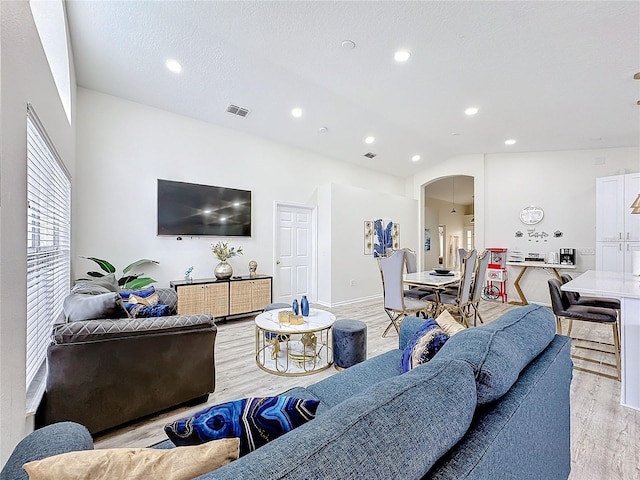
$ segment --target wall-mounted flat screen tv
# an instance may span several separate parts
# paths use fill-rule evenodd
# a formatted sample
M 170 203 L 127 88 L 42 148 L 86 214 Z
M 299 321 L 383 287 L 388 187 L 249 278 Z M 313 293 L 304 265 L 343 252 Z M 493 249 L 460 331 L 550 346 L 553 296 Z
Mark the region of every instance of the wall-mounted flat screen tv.
M 251 191 L 229 188 L 172 181 L 158 179 L 157 188 L 157 213 L 158 235 L 185 236 L 223 236 L 227 237 L 238 236 L 251 236 L 252 203 L 252 195 Z

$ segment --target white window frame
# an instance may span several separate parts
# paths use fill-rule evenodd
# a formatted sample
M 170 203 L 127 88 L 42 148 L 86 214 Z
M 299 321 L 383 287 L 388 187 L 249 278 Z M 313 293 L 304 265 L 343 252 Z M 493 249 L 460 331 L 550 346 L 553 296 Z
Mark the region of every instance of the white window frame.
M 44 377 L 47 347 L 50 342 L 52 325 L 62 312 L 63 301 L 70 291 L 71 208 L 71 183 L 69 174 L 31 105 L 27 107 L 27 292 L 27 347 L 26 361 L 27 413 L 33 413 L 44 390 Z

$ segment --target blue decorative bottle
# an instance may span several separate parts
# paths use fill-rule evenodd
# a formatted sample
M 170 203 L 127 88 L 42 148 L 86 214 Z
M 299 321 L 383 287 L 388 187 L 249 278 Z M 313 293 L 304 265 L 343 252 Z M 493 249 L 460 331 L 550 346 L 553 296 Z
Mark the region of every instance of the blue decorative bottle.
M 294 299 L 292 305 L 292 309 L 295 314 L 298 315 L 299 311 L 298 303 L 297 299 Z
M 306 296 L 302 296 L 300 304 L 301 313 L 303 317 L 308 317 L 309 315 L 309 303 Z

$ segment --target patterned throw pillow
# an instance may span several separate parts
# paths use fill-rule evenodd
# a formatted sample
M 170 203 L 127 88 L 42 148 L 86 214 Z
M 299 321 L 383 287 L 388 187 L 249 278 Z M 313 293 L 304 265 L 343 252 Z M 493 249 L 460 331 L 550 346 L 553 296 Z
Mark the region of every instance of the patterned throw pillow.
M 449 338 L 449 337 L 437 323 L 432 319 L 428 319 L 420 327 L 409 341 L 403 352 L 401 363 L 401 373 L 405 373 L 418 366 L 431 360 Z
M 441 327 L 446 334 L 450 336 L 450 337 L 463 330 L 465 330 L 465 326 L 456 321 L 449 311 L 445 309 L 435 320 L 437 324 Z
M 319 400 L 310 400 L 284 396 L 248 398 L 213 406 L 188 417 L 176 421 L 164 427 L 166 434 L 176 446 L 194 445 L 222 438 L 240 438 L 240 457 L 250 452 L 314 418 L 319 404 Z
M 126 310 L 131 318 L 145 318 L 167 316 L 171 315 L 171 310 L 169 306 L 162 304 L 148 305 L 132 303 L 125 303 L 124 306 Z
M 153 301 L 155 295 L 155 303 L 147 303 L 148 305 L 152 305 L 158 302 L 158 296 L 154 286 L 150 286 L 145 288 L 137 290 L 126 290 L 119 292 L 124 302 L 129 303 L 144 303 L 144 301 L 149 301 Z M 129 298 L 134 295 L 138 299 L 143 300 L 143 301 L 133 302 Z
M 130 294 L 128 299 L 128 303 L 145 305 L 150 306 L 158 304 L 159 300 L 159 296 L 158 296 L 157 292 L 153 293 L 153 294 L 146 297 L 142 297 L 134 294 Z

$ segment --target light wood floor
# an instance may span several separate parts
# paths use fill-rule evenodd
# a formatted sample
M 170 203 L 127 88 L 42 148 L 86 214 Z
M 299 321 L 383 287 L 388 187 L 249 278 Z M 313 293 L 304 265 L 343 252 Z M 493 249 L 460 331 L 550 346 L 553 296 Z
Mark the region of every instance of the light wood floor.
M 640 413 L 620 405 L 620 382 L 574 370 L 571 392 L 572 480 L 640 480 Z M 149 446 L 166 439 L 163 429 L 164 424 L 211 405 L 249 396 L 262 396 L 276 394 L 295 386 L 306 386 L 336 373 L 333 367 L 319 373 L 301 377 L 281 377 L 264 372 L 256 366 L 254 356 L 255 343 L 253 316 L 219 324 L 215 350 L 216 368 L 216 391 L 210 395 L 207 403 L 192 407 L 176 408 L 100 435 L 95 440 L 96 448 Z M 368 358 L 397 347 L 398 337 L 393 332 L 383 339 L 381 335 L 388 322 L 380 300 L 373 300 L 330 309 L 339 318 L 352 318 L 364 321 L 368 326 Z M 608 340 L 611 336 L 609 327 L 598 325 L 581 325 L 577 321 L 571 335 L 594 337 Z M 494 302 L 482 302 L 481 311 L 486 322 L 492 320 L 513 306 Z

